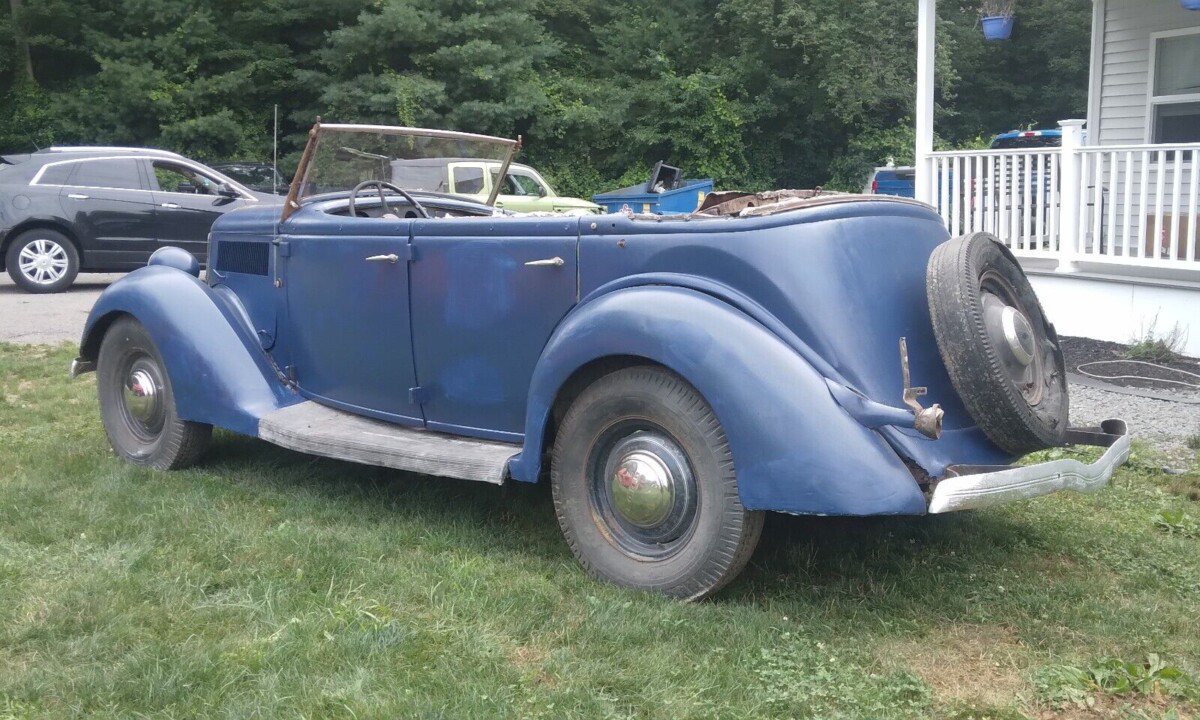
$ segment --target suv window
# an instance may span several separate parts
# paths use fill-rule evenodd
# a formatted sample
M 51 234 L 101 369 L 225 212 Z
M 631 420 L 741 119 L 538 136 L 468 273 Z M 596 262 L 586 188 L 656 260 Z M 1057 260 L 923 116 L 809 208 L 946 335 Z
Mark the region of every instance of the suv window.
M 153 166 L 155 179 L 159 190 L 164 192 L 209 195 L 218 195 L 219 182 L 188 167 L 164 161 L 154 161 Z
M 144 189 L 141 182 L 136 159 L 104 159 L 102 160 L 82 160 L 75 163 L 75 169 L 67 184 L 73 186 L 121 189 Z
M 75 168 L 75 163 L 68 162 L 48 165 L 44 168 L 37 184 L 42 185 L 66 185 L 72 172 Z

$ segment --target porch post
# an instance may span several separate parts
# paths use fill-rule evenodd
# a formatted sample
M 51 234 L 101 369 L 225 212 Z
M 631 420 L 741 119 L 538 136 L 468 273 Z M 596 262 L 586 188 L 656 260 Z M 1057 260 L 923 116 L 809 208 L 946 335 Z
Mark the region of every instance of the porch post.
M 1059 122 L 1062 132 L 1060 155 L 1061 180 L 1059 220 L 1058 258 L 1057 272 L 1074 272 L 1078 270 L 1076 259 L 1079 251 L 1080 231 L 1079 219 L 1081 206 L 1080 183 L 1081 161 L 1079 149 L 1082 144 L 1082 129 L 1085 124 L 1085 120 L 1063 120 Z
M 917 57 L 915 123 L 915 199 L 932 205 L 935 201 L 932 185 L 932 167 L 929 155 L 933 150 L 934 124 L 934 101 L 936 22 L 936 0 L 919 0 L 917 30 Z

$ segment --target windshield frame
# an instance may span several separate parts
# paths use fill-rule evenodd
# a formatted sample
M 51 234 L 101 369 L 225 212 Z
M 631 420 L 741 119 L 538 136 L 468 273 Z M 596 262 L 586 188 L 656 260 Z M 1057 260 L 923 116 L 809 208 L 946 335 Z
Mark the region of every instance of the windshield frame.
M 521 138 L 510 139 L 465 132 L 397 126 L 362 124 L 322 124 L 319 117 L 310 130 L 307 142 L 283 205 L 280 222 L 286 221 L 290 215 L 300 208 L 304 200 L 299 198 L 299 192 L 307 181 L 313 157 L 323 131 L 338 132 L 357 132 L 377 134 L 423 136 L 454 140 L 466 140 L 496 144 L 509 147 L 500 167 L 501 173 L 506 173 L 514 157 L 521 148 Z M 494 206 L 498 192 L 498 184 L 492 190 L 485 204 Z

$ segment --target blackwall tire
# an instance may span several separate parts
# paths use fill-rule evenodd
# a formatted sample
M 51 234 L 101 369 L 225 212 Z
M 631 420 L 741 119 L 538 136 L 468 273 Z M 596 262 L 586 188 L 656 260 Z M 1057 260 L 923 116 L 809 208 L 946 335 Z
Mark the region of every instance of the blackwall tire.
M 717 592 L 744 568 L 760 538 L 764 513 L 746 510 L 740 502 L 735 469 L 726 437 L 712 410 L 696 390 L 674 373 L 655 366 L 626 368 L 599 379 L 580 394 L 559 425 L 552 453 L 551 482 L 558 521 L 577 560 L 596 578 L 629 588 L 658 592 L 686 600 L 697 600 Z
M 37 228 L 22 233 L 10 243 L 5 255 L 5 265 L 10 276 L 17 286 L 29 293 L 54 293 L 63 291 L 72 285 L 79 271 L 80 265 L 79 254 L 73 243 L 62 233 L 48 229 Z
M 1064 358 L 1054 327 L 1049 323 L 1027 278 L 1012 254 L 989 233 L 974 233 L 952 239 L 935 249 L 927 266 L 927 294 L 935 338 L 951 380 L 972 418 L 996 445 L 1006 451 L 1018 455 L 1063 444 L 1068 423 L 1068 396 Z
M 114 322 L 104 335 L 98 356 L 97 383 L 102 421 L 111 445 L 118 456 L 133 464 L 165 470 L 181 469 L 195 463 L 209 444 L 212 425 L 186 421 L 178 418 L 171 383 L 159 351 L 142 325 L 130 317 L 123 317 Z

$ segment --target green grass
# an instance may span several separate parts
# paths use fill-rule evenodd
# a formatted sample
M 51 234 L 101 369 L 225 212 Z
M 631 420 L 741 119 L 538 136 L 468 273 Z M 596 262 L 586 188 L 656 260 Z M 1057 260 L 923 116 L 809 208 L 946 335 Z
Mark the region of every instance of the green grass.
M 114 459 L 99 424 L 93 376 L 66 381 L 71 349 L 0 346 L 0 717 L 396 717 L 695 718 L 778 717 L 844 718 L 1192 717 L 1197 711 L 1196 678 L 1200 678 L 1200 539 L 1162 524 L 1163 517 L 1185 529 L 1200 507 L 1136 457 L 1111 488 L 1095 496 L 1064 495 L 991 511 L 925 518 L 771 518 L 761 548 L 743 576 L 712 601 L 689 605 L 597 584 L 580 571 L 560 536 L 545 487 L 498 488 L 418 477 L 305 456 L 221 432 L 200 468 L 168 474 L 135 469 Z

